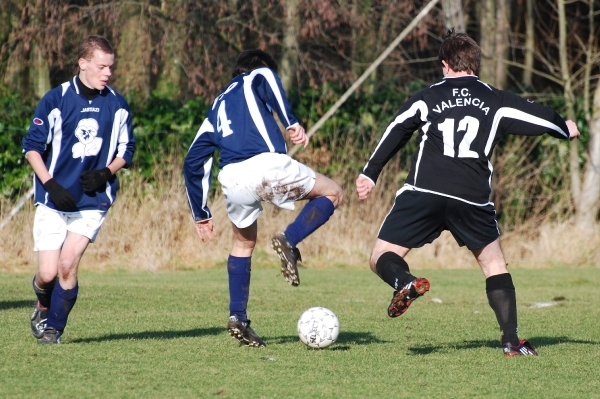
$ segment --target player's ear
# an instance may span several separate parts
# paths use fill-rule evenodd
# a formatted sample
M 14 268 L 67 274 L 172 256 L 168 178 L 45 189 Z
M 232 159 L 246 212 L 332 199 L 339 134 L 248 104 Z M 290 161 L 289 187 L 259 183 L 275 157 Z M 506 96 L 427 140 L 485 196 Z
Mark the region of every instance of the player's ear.
M 78 61 L 79 69 L 82 71 L 84 71 L 86 68 L 88 62 L 89 61 L 83 58 L 79 58 Z

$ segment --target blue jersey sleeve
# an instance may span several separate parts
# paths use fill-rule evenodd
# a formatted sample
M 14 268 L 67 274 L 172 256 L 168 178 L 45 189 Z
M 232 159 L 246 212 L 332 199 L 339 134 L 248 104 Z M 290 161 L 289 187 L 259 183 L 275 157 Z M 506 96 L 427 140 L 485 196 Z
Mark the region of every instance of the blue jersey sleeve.
M 291 106 L 285 94 L 280 78 L 274 72 L 267 68 L 262 68 L 257 70 L 259 73 L 260 78 L 254 79 L 252 84 L 255 84 L 255 91 L 261 100 L 272 110 L 276 112 L 281 122 L 287 130 L 291 126 L 295 125 L 298 121 L 292 113 Z
M 113 128 L 116 132 L 113 139 L 116 139 L 115 151 L 110 152 L 115 154 L 116 157 L 120 157 L 124 159 L 126 163 L 125 168 L 130 167 L 135 149 L 135 140 L 133 135 L 131 111 L 127 102 L 123 97 L 119 96 L 121 102 L 120 107 L 116 113 Z
M 211 185 L 212 175 L 213 155 L 217 147 L 215 143 L 215 129 L 208 119 L 205 119 L 196 136 L 189 150 L 184 162 L 184 174 L 188 199 L 194 221 L 199 221 L 213 219 L 207 204 Z
M 60 117 L 60 112 L 59 108 L 61 101 L 61 87 L 52 90 L 45 94 L 38 104 L 35 111 L 34 116 L 31 122 L 28 133 L 22 140 L 22 146 L 24 154 L 30 151 L 35 151 L 44 156 L 49 149 L 49 145 L 52 141 L 53 135 L 53 130 L 56 123 L 56 119 Z

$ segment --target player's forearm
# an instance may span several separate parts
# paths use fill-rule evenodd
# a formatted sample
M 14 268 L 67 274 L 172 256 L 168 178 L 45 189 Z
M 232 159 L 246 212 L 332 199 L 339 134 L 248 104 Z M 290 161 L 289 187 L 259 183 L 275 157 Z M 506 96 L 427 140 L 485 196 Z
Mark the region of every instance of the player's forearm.
M 383 166 L 379 165 L 374 165 L 369 161 L 365 166 L 362 171 L 361 170 L 360 176 L 362 176 L 369 180 L 375 185 L 381 172 L 383 168 Z
M 535 102 L 524 99 L 511 93 L 505 94 L 505 107 L 502 111 L 510 117 L 505 118 L 508 126 L 505 131 L 511 134 L 530 136 L 538 136 L 547 133 L 554 137 L 561 139 L 570 139 L 569 130 L 563 117 L 552 108 Z
M 385 166 L 394 155 L 398 152 L 401 147 L 397 140 L 388 139 L 388 140 L 380 142 L 378 146 L 363 169 L 362 174 L 370 179 L 374 183 L 376 182 L 380 174 Z
M 188 203 L 190 207 L 194 221 L 203 221 L 213 218 L 207 205 L 210 185 L 210 176 L 205 175 L 184 167 L 184 175 L 186 187 L 186 194 L 188 198 Z
M 24 155 L 31 166 L 39 180 L 43 183 L 45 183 L 52 178 L 41 156 L 38 152 L 34 151 L 29 151 Z
M 125 159 L 120 157 L 116 157 L 108 166 L 109 169 L 113 175 L 119 170 L 125 167 L 126 163 Z
M 207 204 L 203 203 L 203 199 L 191 198 L 188 194 L 188 200 L 192 214 L 192 219 L 193 217 L 194 222 L 201 222 L 212 219 L 212 215 L 209 208 L 208 208 Z
M 523 120 L 514 119 L 505 130 L 507 132 L 511 134 L 526 136 L 539 136 L 547 133 L 552 136 L 561 139 L 569 139 L 569 130 L 564 120 L 557 114 L 557 118 L 541 118 L 536 116 L 523 113 L 523 115 L 527 115 L 527 119 L 523 118 Z

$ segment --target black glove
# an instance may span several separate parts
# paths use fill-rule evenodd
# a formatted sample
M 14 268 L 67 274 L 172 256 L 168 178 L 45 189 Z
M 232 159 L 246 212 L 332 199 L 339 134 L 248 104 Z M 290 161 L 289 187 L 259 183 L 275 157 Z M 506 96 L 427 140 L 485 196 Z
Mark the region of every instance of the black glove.
M 98 170 L 91 170 L 82 172 L 80 176 L 80 182 L 85 192 L 91 192 L 95 191 L 105 184 L 112 177 L 112 173 L 108 167 Z
M 76 209 L 76 201 L 70 192 L 67 190 L 52 178 L 45 183 L 43 185 L 48 194 L 58 210 L 65 211 L 72 210 Z

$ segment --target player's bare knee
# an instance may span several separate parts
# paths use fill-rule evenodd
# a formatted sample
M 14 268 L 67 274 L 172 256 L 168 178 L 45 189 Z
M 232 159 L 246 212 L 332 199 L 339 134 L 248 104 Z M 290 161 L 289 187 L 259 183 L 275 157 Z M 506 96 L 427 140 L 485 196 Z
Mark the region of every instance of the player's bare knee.
M 78 265 L 80 258 L 74 258 L 66 257 L 59 260 L 58 269 L 58 273 L 62 278 L 66 280 L 71 274 L 76 273 L 76 269 Z
M 343 190 L 341 186 L 339 184 L 334 181 L 332 181 L 333 185 L 332 183 L 333 194 L 327 196 L 332 202 L 334 206 L 334 208 L 337 208 L 342 204 L 344 196 Z
M 36 273 L 35 284 L 40 288 L 44 288 L 47 286 L 52 284 L 56 276 L 56 273 L 52 271 L 40 270 Z
M 72 273 L 72 268 L 68 267 L 59 267 L 58 271 L 58 275 L 64 280 L 68 280 Z
M 316 173 L 316 181 L 315 185 L 309 194 L 306 198 L 311 199 L 321 197 L 325 197 L 332 201 L 334 208 L 339 207 L 342 203 L 344 195 L 342 187 L 335 181 L 319 173 Z
M 380 253 L 374 254 L 376 253 L 372 253 L 370 257 L 369 264 L 370 268 L 373 272 L 377 274 L 376 268 L 377 262 L 381 254 Z

